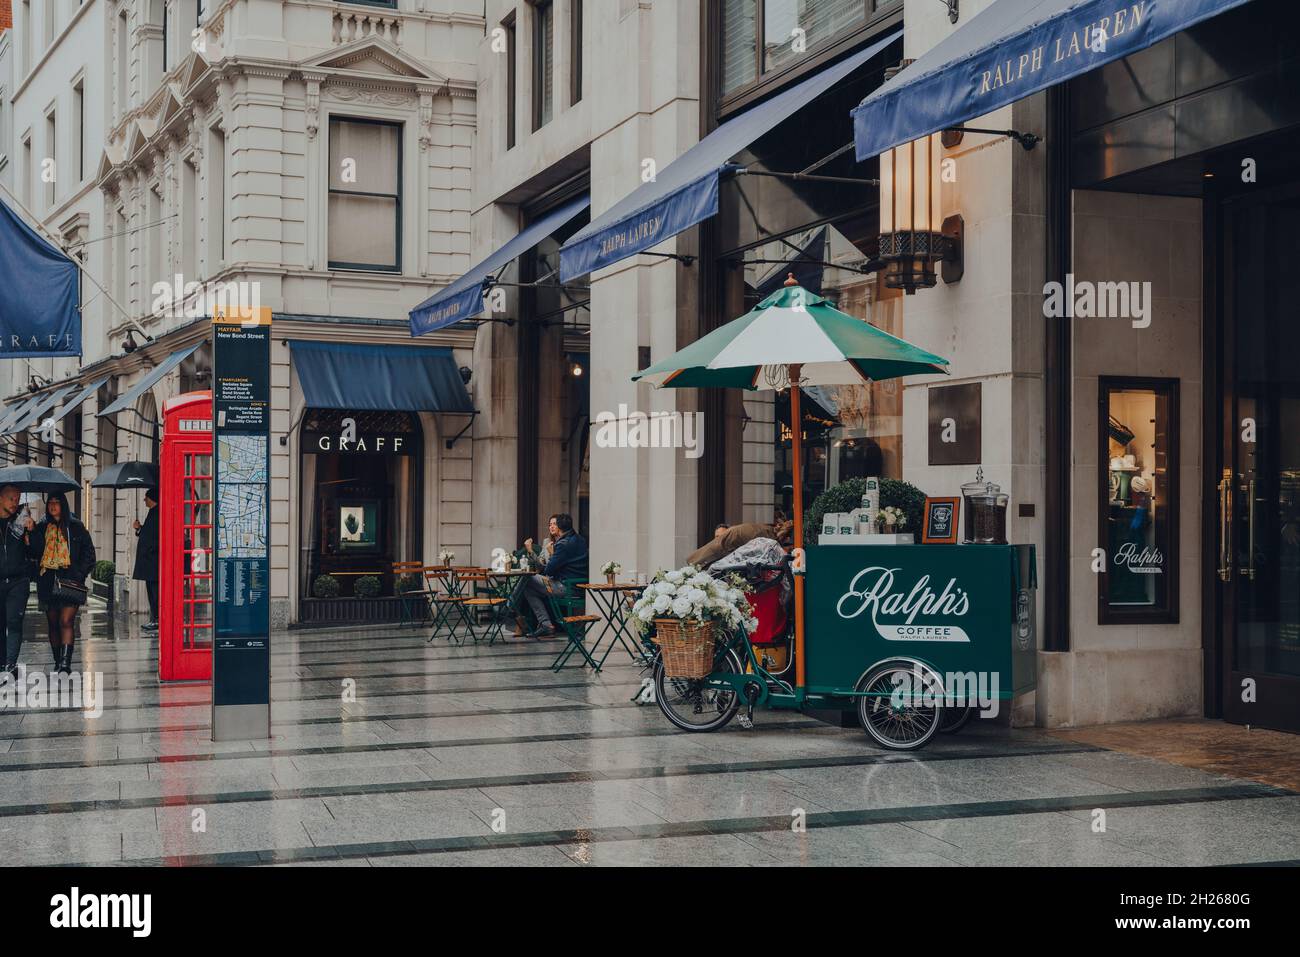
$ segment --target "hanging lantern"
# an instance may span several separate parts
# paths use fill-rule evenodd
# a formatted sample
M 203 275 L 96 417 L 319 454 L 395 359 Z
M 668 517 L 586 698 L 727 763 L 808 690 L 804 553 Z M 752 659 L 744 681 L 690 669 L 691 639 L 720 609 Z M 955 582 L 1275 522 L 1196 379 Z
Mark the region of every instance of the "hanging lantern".
M 902 289 L 908 294 L 936 285 L 935 263 L 942 261 L 957 268 L 944 268 L 944 282 L 954 282 L 961 278 L 961 216 L 941 218 L 942 133 L 935 134 L 893 148 L 880 155 L 880 235 L 879 258 L 888 264 L 884 282 L 889 288 Z

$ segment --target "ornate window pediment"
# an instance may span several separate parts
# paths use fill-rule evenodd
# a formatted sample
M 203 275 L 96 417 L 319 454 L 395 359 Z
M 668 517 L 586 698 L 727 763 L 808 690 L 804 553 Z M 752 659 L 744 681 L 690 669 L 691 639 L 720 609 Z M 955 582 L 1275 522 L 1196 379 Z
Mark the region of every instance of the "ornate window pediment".
M 313 71 L 354 73 L 383 78 L 401 79 L 441 85 L 447 82 L 445 78 L 385 40 L 372 37 L 318 55 L 302 62 L 299 67 Z

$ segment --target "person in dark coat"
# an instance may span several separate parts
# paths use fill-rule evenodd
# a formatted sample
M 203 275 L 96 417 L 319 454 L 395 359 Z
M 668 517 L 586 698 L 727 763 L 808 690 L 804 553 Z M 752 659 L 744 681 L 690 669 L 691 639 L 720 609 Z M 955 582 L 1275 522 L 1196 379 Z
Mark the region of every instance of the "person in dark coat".
M 578 578 L 584 581 L 588 578 L 588 548 L 586 540 L 574 529 L 572 516 L 561 513 L 550 517 L 549 531 L 554 538 L 552 553 L 541 573 L 525 579 L 522 593 L 539 625 L 531 636 L 540 640 L 548 640 L 558 636 L 556 624 L 552 621 L 547 600 L 548 596 L 562 596 L 566 593 L 565 578 Z M 531 541 L 527 541 L 525 547 L 531 547 Z
M 0 485 L 0 655 L 4 670 L 16 679 L 18 674 L 18 660 L 23 638 L 23 621 L 30 590 L 31 564 L 28 558 L 27 542 L 33 523 L 29 513 L 21 504 L 21 492 L 14 484 Z
M 61 673 L 70 673 L 74 649 L 74 627 L 77 610 L 81 604 L 55 597 L 58 579 L 75 581 L 83 586 L 97 559 L 92 539 L 85 527 L 72 513 L 62 492 L 47 497 L 45 518 L 28 533 L 28 555 L 37 565 L 37 594 L 46 609 L 49 640 L 56 667 Z
M 132 580 L 144 581 L 150 610 L 149 619 L 143 627 L 143 631 L 156 631 L 158 627 L 159 526 L 158 508 L 159 498 L 157 489 L 152 488 L 146 491 L 144 501 L 149 511 L 143 524 L 136 519 L 134 526 L 138 540 Z

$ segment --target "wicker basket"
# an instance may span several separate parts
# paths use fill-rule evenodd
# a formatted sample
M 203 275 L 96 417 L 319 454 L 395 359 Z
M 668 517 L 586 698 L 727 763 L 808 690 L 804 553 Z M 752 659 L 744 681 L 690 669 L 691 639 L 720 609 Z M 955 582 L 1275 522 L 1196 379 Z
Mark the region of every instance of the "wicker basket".
M 706 621 L 663 618 L 655 619 L 656 631 L 655 641 L 661 648 L 665 674 L 671 678 L 698 679 L 706 677 L 713 669 L 715 646 L 712 621 Z

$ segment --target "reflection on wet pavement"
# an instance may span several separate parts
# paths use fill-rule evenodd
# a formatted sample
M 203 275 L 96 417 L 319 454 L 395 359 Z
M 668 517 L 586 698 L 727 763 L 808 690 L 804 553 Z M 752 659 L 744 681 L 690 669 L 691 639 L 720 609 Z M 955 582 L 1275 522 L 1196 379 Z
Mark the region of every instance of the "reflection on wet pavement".
M 914 755 L 880 751 L 859 730 L 839 729 L 791 712 L 760 712 L 754 729 L 692 735 L 673 730 L 655 706 L 632 703 L 643 673 L 614 655 L 599 676 L 573 665 L 554 675 L 548 668 L 559 646 L 527 642 L 461 647 L 407 628 L 278 633 L 273 639 L 272 740 L 213 744 L 209 736 L 210 690 L 206 684 L 158 685 L 156 640 L 92 638 L 79 644 L 75 668 L 103 674 L 103 713 L 17 709 L 0 712 L 0 859 L 9 864 L 133 862 L 151 864 L 539 865 L 1089 864 L 1102 866 L 1219 864 L 1300 859 L 1300 796 L 1288 789 L 1032 731 L 1011 731 L 976 721 Z M 23 661 L 45 668 L 45 642 L 35 639 L 24 647 Z M 344 694 L 346 680 L 355 681 L 355 701 Z

